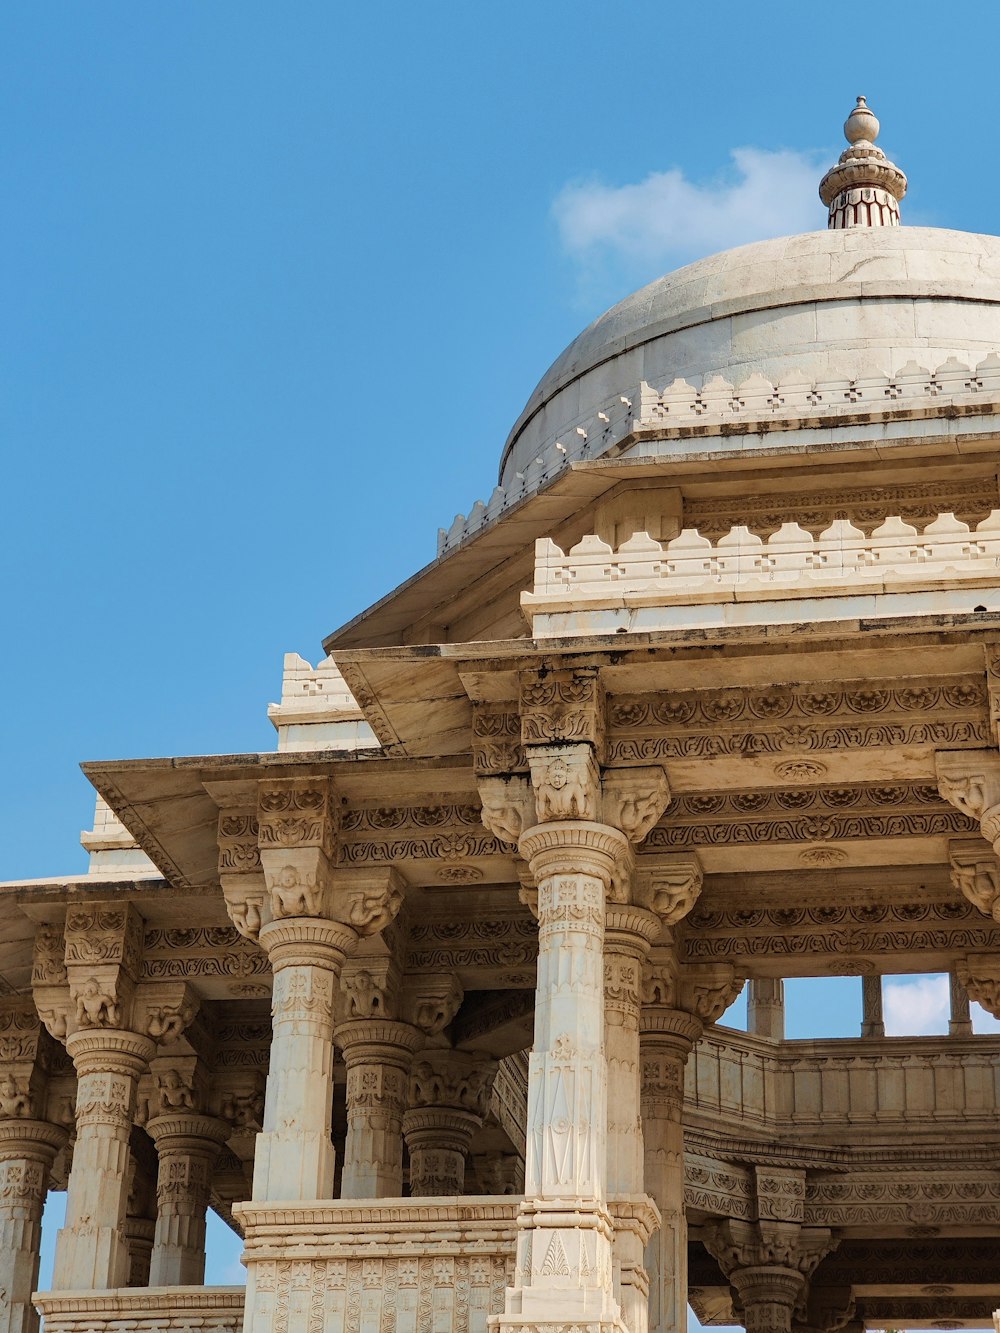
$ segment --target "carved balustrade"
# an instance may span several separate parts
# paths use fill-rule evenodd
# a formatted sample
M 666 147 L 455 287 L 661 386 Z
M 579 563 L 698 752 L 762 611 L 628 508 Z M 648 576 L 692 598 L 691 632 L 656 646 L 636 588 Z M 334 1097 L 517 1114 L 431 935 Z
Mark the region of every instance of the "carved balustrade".
M 189 1333 L 193 1328 L 205 1333 L 241 1333 L 244 1315 L 245 1293 L 242 1287 L 172 1287 L 87 1292 L 48 1292 L 37 1295 L 37 1305 L 44 1318 L 46 1333 Z

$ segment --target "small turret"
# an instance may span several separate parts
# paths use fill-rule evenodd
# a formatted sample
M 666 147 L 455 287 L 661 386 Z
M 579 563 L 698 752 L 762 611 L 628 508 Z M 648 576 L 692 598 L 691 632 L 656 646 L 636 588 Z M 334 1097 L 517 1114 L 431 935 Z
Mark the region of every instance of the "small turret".
M 895 226 L 900 224 L 899 203 L 906 191 L 907 181 L 903 172 L 886 158 L 885 153 L 874 144 L 881 126 L 863 96 L 859 96 L 855 107 L 845 124 L 844 130 L 849 146 L 841 155 L 837 164 L 826 173 L 819 187 L 820 197 L 829 210 L 829 229 Z

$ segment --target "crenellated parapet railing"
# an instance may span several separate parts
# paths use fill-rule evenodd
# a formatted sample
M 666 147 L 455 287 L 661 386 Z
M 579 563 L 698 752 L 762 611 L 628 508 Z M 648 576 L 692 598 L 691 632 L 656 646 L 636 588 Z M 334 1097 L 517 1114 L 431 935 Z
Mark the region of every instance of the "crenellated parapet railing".
M 546 632 L 545 616 L 586 615 L 594 612 L 713 604 L 863 596 L 972 588 L 995 588 L 1000 570 L 1000 510 L 994 510 L 974 528 L 950 513 L 940 514 L 920 530 L 896 516 L 888 517 L 868 535 L 848 520 L 836 520 L 816 536 L 795 522 L 786 522 L 765 540 L 745 526 L 736 526 L 714 542 L 690 528 L 663 544 L 644 533 L 635 533 L 616 550 L 596 535 L 588 535 L 565 553 L 548 537 L 537 541 L 533 591 L 522 594 L 522 608 L 536 619 L 535 632 Z M 555 632 L 566 632 L 566 626 L 560 622 Z

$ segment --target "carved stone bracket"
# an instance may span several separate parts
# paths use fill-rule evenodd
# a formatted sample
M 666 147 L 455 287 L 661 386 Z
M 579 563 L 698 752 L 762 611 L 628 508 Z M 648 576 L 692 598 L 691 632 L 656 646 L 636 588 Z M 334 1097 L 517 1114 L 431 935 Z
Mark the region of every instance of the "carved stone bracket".
M 218 848 L 218 872 L 228 913 L 240 934 L 256 943 L 265 920 L 265 901 L 267 892 L 258 843 L 259 827 L 256 809 L 239 803 L 224 805 L 219 814 L 217 830 Z M 225 798 L 215 794 L 217 800 Z
M 532 786 L 534 790 L 537 819 L 541 823 L 572 820 L 597 821 L 600 815 L 600 771 L 593 747 L 585 743 L 531 746 L 528 755 Z
M 971 1000 L 978 1002 L 984 1009 L 995 1017 L 1000 1018 L 1000 957 L 993 954 L 970 955 L 956 963 L 955 973 L 959 981 L 965 988 Z
M 737 974 L 731 964 L 726 963 L 686 966 L 679 963 L 673 950 L 665 946 L 654 949 L 644 972 L 643 985 L 643 1009 L 680 1010 L 693 1016 L 705 1025 L 717 1021 L 739 995 L 745 983 L 745 978 Z
M 464 998 L 464 992 L 458 977 L 453 974 L 412 976 L 406 979 L 404 991 L 404 1007 L 407 1020 L 424 1033 L 427 1038 L 438 1038 L 456 1016 Z
M 1000 923 L 1000 862 L 995 854 L 987 848 L 980 839 L 969 839 L 953 840 L 949 841 L 949 860 L 951 881 L 954 888 L 983 913 Z
M 1000 842 L 1000 756 L 993 751 L 979 750 L 962 751 L 938 751 L 935 757 L 940 795 L 967 816 L 979 820 L 983 835 L 995 850 Z
M 697 853 L 675 854 L 644 853 L 638 857 L 636 876 L 636 900 L 649 907 L 660 919 L 664 927 L 672 926 L 685 917 L 692 909 L 700 896 L 703 884 L 703 870 Z
M 670 800 L 670 790 L 666 774 L 661 766 L 605 769 L 602 778 L 602 820 L 606 823 L 621 830 L 633 845 L 641 843 L 663 814 Z
M 391 957 L 373 958 L 367 957 L 361 958 L 353 957 L 345 962 L 340 979 L 340 998 L 337 1005 L 337 1018 L 342 1022 L 358 1019 L 382 1018 L 393 1019 L 399 1015 L 401 970 L 397 961 Z

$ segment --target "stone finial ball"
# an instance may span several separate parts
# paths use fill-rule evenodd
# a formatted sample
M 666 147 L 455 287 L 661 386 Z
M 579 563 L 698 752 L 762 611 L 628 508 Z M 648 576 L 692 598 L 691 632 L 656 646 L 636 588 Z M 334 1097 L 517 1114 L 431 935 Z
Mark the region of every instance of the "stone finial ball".
M 849 143 L 854 144 L 861 140 L 874 142 L 879 132 L 880 124 L 877 118 L 867 105 L 865 96 L 858 96 L 856 106 L 845 123 L 844 128 L 845 136 Z

